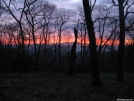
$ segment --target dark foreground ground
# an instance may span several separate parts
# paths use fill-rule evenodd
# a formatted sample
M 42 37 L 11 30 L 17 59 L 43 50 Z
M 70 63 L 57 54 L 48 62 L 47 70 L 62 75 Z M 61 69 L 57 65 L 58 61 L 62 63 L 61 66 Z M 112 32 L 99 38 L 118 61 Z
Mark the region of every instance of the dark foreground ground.
M 20 73 L 0 74 L 0 101 L 117 101 L 117 99 L 134 99 L 134 74 L 128 73 L 124 73 L 125 77 L 125 83 L 116 82 L 116 74 L 112 74 L 104 73 L 106 74 L 101 74 L 101 80 L 103 84 L 104 85 L 100 88 L 94 88 L 90 86 L 91 82 L 91 74 L 77 74 L 74 76 L 68 76 L 64 74 L 60 73 L 51 73 L 38 72 L 34 73 Z

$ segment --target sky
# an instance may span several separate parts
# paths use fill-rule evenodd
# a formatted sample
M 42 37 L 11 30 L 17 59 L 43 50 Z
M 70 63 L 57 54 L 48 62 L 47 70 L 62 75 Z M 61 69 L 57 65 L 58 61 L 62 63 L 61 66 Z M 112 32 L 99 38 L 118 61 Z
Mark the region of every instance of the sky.
M 80 5 L 82 5 L 82 0 L 47 0 L 45 1 L 49 1 L 49 2 L 57 5 L 57 8 L 64 8 L 68 9 L 77 10 L 77 7 Z M 105 0 L 98 0 L 97 4 L 103 1 Z M 73 41 L 73 39 L 69 40 L 72 41 Z M 71 31 L 73 31 L 72 29 Z M 64 39 L 63 41 L 65 41 Z
M 64 8 L 76 10 L 79 5 L 82 5 L 82 0 L 47 0 L 50 2 L 56 4 L 58 8 Z M 104 0 L 100 0 L 96 1 L 96 3 L 97 4 L 103 1 Z
M 49 0 L 50 3 L 52 3 L 56 4 L 58 8 L 60 8 L 73 9 L 73 10 L 78 9 L 76 8 L 80 5 L 82 5 L 82 0 Z

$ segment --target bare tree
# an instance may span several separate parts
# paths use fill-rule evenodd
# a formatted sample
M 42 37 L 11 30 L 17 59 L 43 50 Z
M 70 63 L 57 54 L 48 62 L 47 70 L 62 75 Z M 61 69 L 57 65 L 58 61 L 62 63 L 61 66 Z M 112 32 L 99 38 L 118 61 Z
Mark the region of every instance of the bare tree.
M 25 2 L 26 6 L 24 12 L 26 16 L 26 19 L 28 23 L 26 24 L 30 25 L 32 36 L 34 47 L 34 52 L 36 64 L 36 68 L 38 71 L 38 57 L 39 59 L 38 54 L 36 42 L 36 38 L 35 33 L 39 28 L 39 26 L 38 26 L 41 21 L 40 19 L 41 19 L 39 16 L 40 11 L 41 13 L 40 4 L 40 3 L 35 0 L 33 1 L 27 1 Z
M 108 64 L 104 63 L 104 56 L 106 51 L 104 50 L 108 49 L 109 43 L 109 42 L 114 35 L 114 33 L 111 33 L 112 25 L 116 22 L 115 19 L 117 18 L 114 18 L 115 14 L 113 12 L 113 7 L 114 6 L 110 5 L 107 6 L 107 2 L 106 4 L 104 4 L 96 5 L 95 8 L 93 16 L 94 16 L 94 21 L 93 21 L 95 25 L 95 30 L 96 32 L 94 33 L 97 33 L 97 46 L 98 46 L 97 50 L 100 66 L 100 68 L 103 68 L 105 64 L 106 65 Z M 109 4 L 109 1 L 108 3 Z
M 5 1 L 7 0 L 1 0 L 1 7 L 0 8 L 10 14 L 18 24 L 20 29 L 20 33 L 22 41 L 22 47 L 23 51 L 22 49 L 24 55 L 25 53 L 25 49 L 24 36 L 23 32 L 22 21 L 24 13 L 24 10 L 26 6 L 26 4 L 25 6 L 26 0 L 23 1 L 22 7 L 18 7 L 17 4 L 20 3 L 16 0 L 12 1 L 14 0 Z M 18 13 L 19 15 L 19 16 L 15 14 L 17 13 L 14 12 L 15 11 L 20 13 Z M 13 11 L 12 6 L 14 9 L 14 11 Z
M 46 67 L 50 68 L 47 66 L 48 62 L 48 57 L 47 50 L 47 46 L 49 43 L 51 36 L 52 32 L 53 34 L 54 20 L 53 22 L 54 18 L 53 16 L 54 16 L 55 9 L 56 11 L 56 6 L 55 5 L 48 2 L 45 2 L 39 6 L 41 6 L 41 15 L 40 13 L 42 21 L 41 24 L 42 30 L 41 28 L 42 31 L 41 32 L 44 42 L 44 63 L 45 67 Z
M 96 87 L 100 87 L 101 85 L 100 77 L 99 72 L 99 63 L 97 54 L 96 45 L 96 40 L 95 36 L 94 27 L 92 19 L 92 11 L 95 4 L 96 0 L 95 1 L 93 4 L 92 8 L 91 6 L 91 2 L 89 6 L 89 1 L 87 0 L 83 0 L 83 3 L 85 18 L 87 26 L 88 34 L 90 43 L 89 47 L 90 45 L 90 54 L 91 58 L 92 70 L 92 86 Z
M 125 19 L 130 13 L 134 13 L 130 11 L 128 11 L 131 6 L 134 5 L 134 3 L 133 1 L 130 5 L 129 0 L 118 0 L 118 4 L 115 4 L 117 3 L 113 0 L 112 1 L 114 5 L 114 6 L 118 6 L 119 12 L 119 17 L 120 27 L 119 42 L 118 57 L 118 64 L 117 77 L 117 81 L 124 82 L 125 80 L 124 81 L 123 68 L 124 54 L 125 39 L 125 28 L 126 30 L 125 25 Z M 126 14 L 124 14 L 125 8 L 126 10 Z
M 80 40 L 81 48 L 81 65 L 79 65 L 83 68 L 84 68 L 86 64 L 86 60 L 87 56 L 86 57 L 87 54 L 86 53 L 87 39 L 87 29 L 85 19 L 83 8 L 82 6 L 78 6 L 79 15 L 80 17 L 79 30 L 80 30 L 79 33 L 79 38 L 78 39 Z
M 66 25 L 70 20 L 71 22 L 71 18 L 74 17 L 75 13 L 73 10 L 60 9 L 59 8 L 55 14 L 55 22 L 57 26 L 56 25 L 58 40 L 58 56 L 59 54 L 58 58 L 59 56 L 58 60 L 59 66 L 59 71 L 61 68 L 61 45 L 62 33 L 67 29 L 67 25 Z

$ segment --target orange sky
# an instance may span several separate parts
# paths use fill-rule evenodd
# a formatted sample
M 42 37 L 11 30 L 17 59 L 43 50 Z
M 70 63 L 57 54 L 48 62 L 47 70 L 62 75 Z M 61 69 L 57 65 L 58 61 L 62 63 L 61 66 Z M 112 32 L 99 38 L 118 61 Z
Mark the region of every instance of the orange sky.
M 74 42 L 74 38 L 69 38 L 63 37 L 61 41 L 61 43 L 69 42 L 68 43 Z M 132 42 L 132 40 L 126 39 L 125 41 L 125 45 L 133 43 Z M 38 44 L 41 42 L 42 45 L 44 42 L 44 40 L 40 41 L 41 40 L 37 39 L 36 42 Z M 54 42 L 55 41 L 51 38 L 49 42 L 49 44 L 53 44 Z M 113 40 L 109 40 L 106 44 L 108 45 L 112 45 L 111 44 Z M 101 45 L 99 44 L 101 43 L 99 39 L 97 39 L 96 42 L 97 45 Z M 5 42 L 5 39 L 3 43 L 6 44 L 10 43 L 9 39 L 8 41 L 7 39 Z M 119 43 L 118 39 L 114 44 L 114 45 L 118 45 Z M 80 45 L 81 44 L 81 40 L 79 39 L 77 39 L 77 41 Z M 25 44 L 29 44 L 29 40 L 25 40 Z M 104 42 L 106 42 L 105 38 L 102 42 L 102 45 L 106 43 Z M 86 45 L 90 43 L 89 42 L 87 38 L 86 41 Z M 13 40 L 12 39 L 11 43 L 14 44 L 15 44 L 15 41 Z M 31 39 L 30 44 L 33 44 L 33 40 L 32 41 Z M 82 43 L 84 44 L 84 40 Z M 16 43 L 18 44 L 17 40 Z M 58 41 L 57 42 L 58 44 Z

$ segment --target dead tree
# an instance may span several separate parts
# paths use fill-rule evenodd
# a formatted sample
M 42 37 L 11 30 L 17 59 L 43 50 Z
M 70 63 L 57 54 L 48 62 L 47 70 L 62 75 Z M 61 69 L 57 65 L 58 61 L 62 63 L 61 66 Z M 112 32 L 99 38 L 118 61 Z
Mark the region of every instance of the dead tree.
M 67 73 L 65 74 L 70 75 L 74 75 L 74 69 L 75 61 L 77 57 L 76 50 L 77 41 L 78 33 L 77 29 L 74 27 L 74 30 L 75 40 L 72 46 L 71 51 L 71 57 L 69 63 L 69 68 Z

